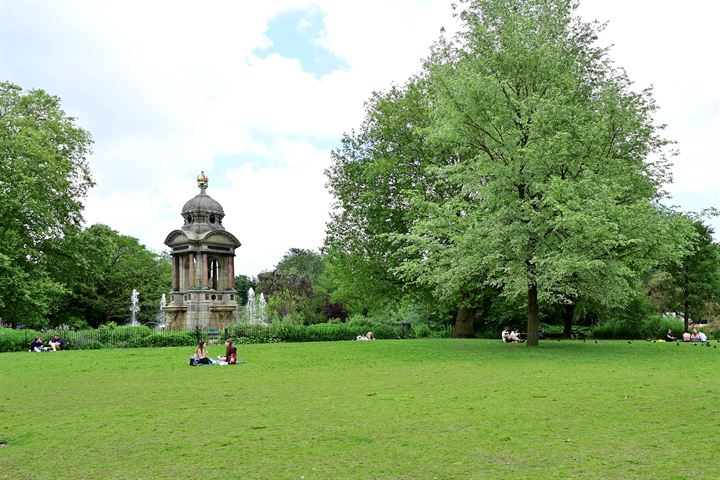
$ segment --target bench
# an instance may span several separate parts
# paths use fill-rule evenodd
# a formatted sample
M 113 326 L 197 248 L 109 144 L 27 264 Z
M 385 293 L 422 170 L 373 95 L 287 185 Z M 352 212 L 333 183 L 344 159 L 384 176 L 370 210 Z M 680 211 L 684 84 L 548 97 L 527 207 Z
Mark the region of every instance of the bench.
M 208 328 L 207 332 L 208 343 L 213 344 L 217 344 L 220 333 L 218 329 L 214 328 Z

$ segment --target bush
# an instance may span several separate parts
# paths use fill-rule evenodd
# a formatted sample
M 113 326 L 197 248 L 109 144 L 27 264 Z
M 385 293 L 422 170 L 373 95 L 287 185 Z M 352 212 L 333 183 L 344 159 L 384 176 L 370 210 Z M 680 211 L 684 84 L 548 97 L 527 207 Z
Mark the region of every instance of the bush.
M 638 321 L 616 320 L 603 323 L 592 330 L 591 334 L 592 338 L 601 339 L 663 339 L 670 328 L 676 338 L 681 336 L 684 330 L 684 325 L 681 319 L 659 315 L 650 315 Z
M 414 337 L 419 338 L 427 338 L 431 336 L 432 332 L 430 328 L 427 324 L 421 324 L 412 327 L 412 333 Z
M 31 343 L 36 336 L 44 337 L 41 333 L 37 331 L 28 329 L 18 330 L 7 328 L 2 328 L 0 331 L 0 352 L 24 351 L 28 351 Z
M 287 342 L 332 341 L 353 340 L 359 335 L 364 334 L 371 330 L 377 339 L 388 338 L 405 338 L 409 336 L 401 326 L 378 325 L 372 326 L 355 324 L 327 323 L 305 325 L 282 323 L 274 323 L 268 326 L 241 324 L 235 325 L 230 328 L 230 335 L 238 344 Z
M 55 333 L 65 340 L 65 349 L 89 349 L 112 348 L 190 346 L 197 343 L 194 331 L 170 332 L 156 332 L 145 326 L 129 327 L 118 327 L 113 324 L 95 329 L 87 329 L 75 331 L 67 330 L 51 330 L 44 332 L 29 330 L 0 329 L 0 352 L 19 351 L 28 350 L 31 342 L 34 338 L 39 336 L 46 342 Z
M 644 320 L 642 328 L 646 338 L 660 339 L 664 339 L 667 332 L 670 328 L 674 337 L 681 337 L 684 330 L 684 323 L 682 319 L 673 317 L 667 317 L 660 315 L 652 315 Z
M 191 346 L 197 344 L 195 330 L 156 332 L 145 326 L 131 327 L 109 325 L 95 329 L 86 329 L 77 331 L 61 330 L 48 331 L 43 333 L 33 330 L 0 329 L 0 352 L 28 350 L 33 338 L 39 336 L 46 341 L 56 332 L 65 340 L 65 349 L 136 348 L 182 346 Z M 377 339 L 404 338 L 417 336 L 415 331 L 399 324 L 375 324 L 361 323 L 351 324 L 338 322 L 304 325 L 285 321 L 273 323 L 269 326 L 245 324 L 237 324 L 230 327 L 228 332 L 237 344 L 263 343 L 353 340 L 359 335 L 372 331 Z M 420 327 L 423 335 L 427 333 L 427 327 Z
M 591 334 L 591 338 L 598 339 L 642 339 L 643 335 L 639 324 L 632 325 L 626 322 L 616 321 L 611 321 L 602 324 L 594 328 Z
M 592 328 L 587 326 L 579 325 L 572 325 L 571 330 L 571 338 L 579 339 L 586 338 L 592 336 Z M 546 334 L 560 335 L 564 333 L 564 325 L 560 325 L 556 324 L 552 325 L 543 323 L 540 323 L 539 327 L 542 332 Z
M 85 337 L 81 337 L 72 342 L 72 349 L 85 350 L 92 350 L 101 349 L 105 346 L 101 342 Z

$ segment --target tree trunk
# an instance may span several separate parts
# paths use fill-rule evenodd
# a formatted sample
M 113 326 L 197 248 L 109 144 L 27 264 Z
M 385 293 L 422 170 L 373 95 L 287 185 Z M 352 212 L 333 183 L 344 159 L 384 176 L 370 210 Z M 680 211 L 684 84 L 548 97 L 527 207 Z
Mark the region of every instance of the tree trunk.
M 538 293 L 536 284 L 530 284 L 528 287 L 528 315 L 527 338 L 527 346 L 539 346 L 538 328 L 539 326 L 538 315 Z
M 689 300 L 686 299 L 684 305 L 684 331 L 687 332 L 689 331 L 689 321 L 691 320 L 690 311 L 690 307 Z
M 452 335 L 455 338 L 469 338 L 473 336 L 474 332 L 475 310 L 467 307 L 461 307 L 457 313 L 456 320 Z
M 574 318 L 574 312 L 575 306 L 574 302 L 569 304 L 563 304 L 563 313 L 564 323 L 563 336 L 567 339 L 571 338 L 572 334 L 572 326 Z

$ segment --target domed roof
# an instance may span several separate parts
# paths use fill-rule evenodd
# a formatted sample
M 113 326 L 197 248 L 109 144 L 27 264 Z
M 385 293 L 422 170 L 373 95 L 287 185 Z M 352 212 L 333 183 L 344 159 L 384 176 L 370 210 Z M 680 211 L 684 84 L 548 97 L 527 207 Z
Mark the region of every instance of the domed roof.
M 183 205 L 182 213 L 203 212 L 207 212 L 218 213 L 224 215 L 223 207 L 215 200 L 205 193 L 200 193 L 191 199 Z

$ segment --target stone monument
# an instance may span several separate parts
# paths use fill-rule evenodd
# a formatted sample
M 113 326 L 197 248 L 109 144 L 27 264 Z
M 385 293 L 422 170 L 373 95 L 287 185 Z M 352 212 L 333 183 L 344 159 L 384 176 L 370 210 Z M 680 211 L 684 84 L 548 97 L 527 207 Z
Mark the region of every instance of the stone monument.
M 221 205 L 207 194 L 208 178 L 202 171 L 197 180 L 200 193 L 188 201 L 181 210 L 184 223 L 181 229 L 172 231 L 166 238 L 164 243 L 171 249 L 172 261 L 172 288 L 170 302 L 162 308 L 166 315 L 168 329 L 207 328 L 223 328 L 236 321 L 239 307 L 236 301 L 236 292 L 234 288 L 234 261 L 235 251 L 241 244 L 237 238 L 226 230 L 222 223 L 225 214 Z

